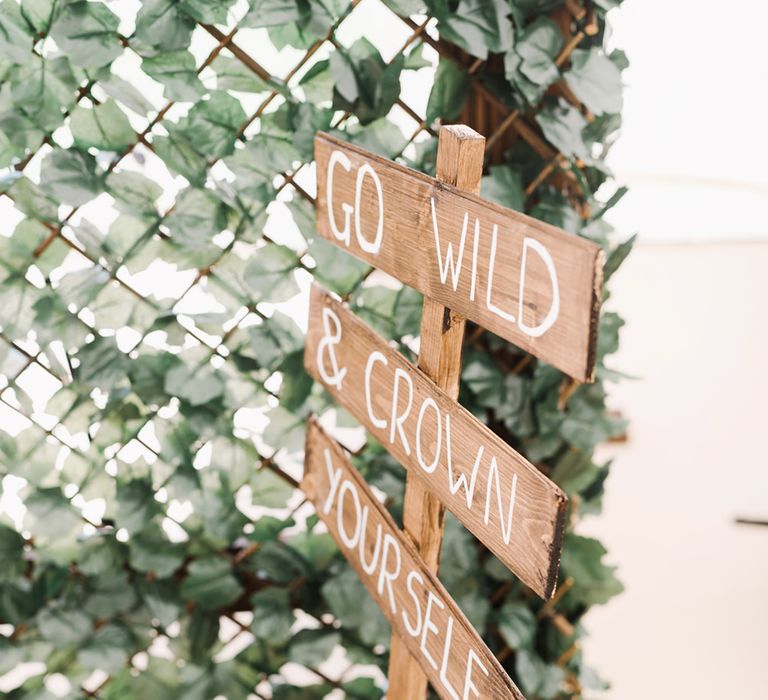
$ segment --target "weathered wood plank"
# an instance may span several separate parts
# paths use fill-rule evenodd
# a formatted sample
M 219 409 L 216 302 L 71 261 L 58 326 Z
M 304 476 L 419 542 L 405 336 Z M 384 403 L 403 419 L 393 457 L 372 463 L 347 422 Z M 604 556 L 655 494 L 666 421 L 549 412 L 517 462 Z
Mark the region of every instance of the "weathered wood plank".
M 510 210 L 319 132 L 315 139 L 318 190 L 316 212 L 318 233 L 326 239 L 420 291 L 429 298 L 474 321 L 581 381 L 593 381 L 604 255 L 598 245 L 523 214 Z
M 304 361 L 310 375 L 322 382 L 331 395 L 362 423 L 407 470 L 416 475 L 431 492 L 508 567 L 543 598 L 551 597 L 556 583 L 567 499 L 564 493 L 529 462 L 451 398 L 350 311 L 319 286 L 313 284 Z
M 464 318 L 429 297 L 424 297 L 421 321 L 418 367 L 454 400 L 458 397 L 463 339 L 466 322 Z M 410 537 L 430 572 L 437 574 L 444 527 L 444 506 L 412 472 L 407 474 L 403 510 L 403 528 Z M 471 128 L 460 125 L 449 125 L 440 128 L 436 168 L 436 175 L 439 180 L 477 194 L 480 188 L 483 168 L 485 139 Z M 420 700 L 426 699 L 427 679 L 416 659 L 408 653 L 405 641 L 396 633 L 391 638 L 388 676 L 390 697 Z
M 420 664 L 439 696 L 445 700 L 477 698 L 525 700 L 520 692 L 437 578 L 426 566 L 415 548 L 397 527 L 391 516 L 375 498 L 338 443 L 328 437 L 314 420 L 310 419 L 307 432 L 304 475 L 301 486 L 315 506 L 318 514 L 367 589 L 411 654 Z M 388 696 L 394 700 L 402 699 L 389 688 Z

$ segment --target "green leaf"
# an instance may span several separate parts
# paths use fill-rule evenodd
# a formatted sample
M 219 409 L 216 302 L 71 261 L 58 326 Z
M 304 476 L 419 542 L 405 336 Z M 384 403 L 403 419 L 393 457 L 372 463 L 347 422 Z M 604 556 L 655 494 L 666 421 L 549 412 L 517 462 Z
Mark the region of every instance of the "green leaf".
M 196 101 L 204 92 L 204 88 L 197 75 L 194 57 L 186 50 L 177 50 L 146 56 L 142 61 L 142 68 L 145 73 L 164 86 L 164 94 L 167 99 L 179 101 Z
M 365 644 L 374 645 L 385 643 L 391 632 L 390 626 L 362 583 L 356 573 L 350 569 L 345 569 L 342 573 L 328 579 L 322 588 L 322 594 L 331 612 L 340 621 L 344 628 L 356 630 L 361 639 Z
M 247 118 L 239 101 L 224 91 L 219 90 L 211 93 L 209 99 L 197 102 L 185 118 L 175 126 L 169 128 L 170 132 L 180 134 L 200 153 L 211 159 L 224 157 L 233 153 L 237 131 Z
M 571 56 L 571 68 L 565 74 L 565 79 L 568 85 L 579 100 L 590 110 L 597 115 L 620 112 L 623 104 L 622 93 L 621 71 L 614 62 L 598 49 L 590 50 L 575 50 Z
M 269 89 L 268 83 L 247 67 L 238 59 L 231 57 L 219 55 L 211 65 L 217 76 L 217 86 L 219 90 L 230 90 L 253 93 L 262 92 Z
M 157 503 L 154 499 L 154 492 L 151 482 L 147 479 L 135 479 L 126 483 L 118 483 L 117 490 L 117 512 L 115 520 L 118 527 L 126 528 L 130 532 L 141 530 L 146 523 L 159 511 Z
M 482 179 L 481 191 L 483 196 L 504 206 L 517 211 L 523 212 L 525 207 L 525 193 L 523 185 L 521 172 L 509 166 L 500 165 L 490 167 L 490 174 Z
M 441 57 L 439 62 L 431 92 L 428 101 L 425 120 L 430 123 L 437 118 L 447 121 L 452 121 L 458 117 L 467 99 L 470 82 L 469 76 L 466 71 L 451 59 Z
M 564 543 L 561 560 L 561 569 L 565 575 L 573 577 L 574 585 L 568 595 L 573 596 L 586 605 L 596 605 L 603 604 L 622 591 L 624 587 L 615 575 L 616 567 L 606 565 L 601 561 L 607 552 L 603 545 L 597 540 L 568 533 Z
M 341 639 L 340 635 L 337 631 L 325 629 L 305 629 L 299 631 L 291 640 L 288 652 L 289 659 L 293 662 L 304 666 L 315 667 L 324 662 L 330 655 L 336 645 L 340 643 Z
M 24 552 L 24 540 L 22 536 L 12 528 L 0 523 L 0 581 L 14 578 L 22 573 L 24 566 L 23 554 Z
M 347 50 L 338 50 L 330 55 L 330 64 L 335 86 L 334 101 L 334 108 L 352 111 L 356 114 L 361 124 L 366 125 L 387 114 L 400 95 L 400 76 L 404 63 L 404 56 L 400 54 L 389 64 L 385 64 L 377 49 L 366 38 L 360 38 Z
M 608 282 L 630 253 L 637 239 L 637 234 L 634 234 L 628 239 L 622 242 L 612 249 L 607 258 L 604 268 L 604 283 Z
M 560 695 L 561 687 L 565 678 L 565 670 L 556 664 L 546 664 L 536 653 L 522 650 L 517 654 L 516 663 L 516 669 L 522 686 L 526 693 L 547 700 L 553 700 Z
M 40 186 L 41 190 L 52 195 L 65 203 L 78 207 L 83 205 L 96 197 L 103 189 L 103 175 L 98 171 L 95 158 L 87 152 L 71 149 L 67 150 L 55 149 L 42 160 Z
M 205 24 L 222 24 L 226 23 L 229 8 L 237 1 L 234 0 L 193 0 L 181 0 L 180 5 L 183 11 L 199 22 Z
M 253 618 L 249 628 L 255 637 L 271 645 L 279 646 L 285 644 L 291 637 L 291 627 L 296 620 L 290 606 L 288 591 L 280 588 L 268 588 L 253 595 L 251 599 L 253 610 Z
M 114 151 L 121 151 L 125 149 L 136 141 L 136 135 L 126 116 L 113 100 L 107 100 L 99 105 L 86 109 L 81 103 L 71 116 L 70 127 L 77 148 L 83 150 L 93 147 L 103 150 Z
M 559 78 L 559 71 L 554 61 L 562 47 L 563 41 L 562 33 L 556 24 L 549 18 L 543 17 L 536 20 L 526 28 L 516 45 L 514 50 L 521 60 L 519 67 L 520 72 L 535 85 L 542 87 L 546 87 Z
M 110 618 L 128 611 L 135 605 L 137 598 L 136 594 L 125 572 L 118 571 L 99 575 L 89 580 L 87 587 L 88 593 L 83 606 L 83 610 L 98 619 Z
M 169 581 L 150 581 L 143 579 L 138 582 L 138 590 L 143 601 L 152 617 L 157 618 L 161 625 L 167 626 L 178 619 L 182 603 L 179 594 L 178 586 L 174 583 Z
M 256 251 L 245 269 L 245 281 L 253 292 L 253 300 L 258 301 L 268 299 L 272 302 L 286 301 L 297 294 L 299 290 L 294 274 L 297 263 L 296 254 L 287 247 L 268 243 Z
M 211 366 L 207 365 L 201 368 L 195 368 L 184 365 L 178 365 L 168 372 L 165 378 L 165 392 L 170 395 L 176 396 L 187 401 L 193 406 L 200 406 L 220 397 L 224 392 L 225 385 L 223 379 Z
M 252 495 L 253 501 L 256 505 L 273 508 L 284 508 L 289 498 L 293 495 L 294 491 L 293 487 L 287 481 L 276 474 L 272 470 L 262 467 L 256 471 L 250 482 L 252 491 Z
M 537 620 L 525 603 L 509 601 L 499 611 L 497 621 L 499 631 L 507 644 L 514 650 L 527 649 L 532 649 L 537 627 Z
M 196 560 L 189 565 L 188 574 L 181 586 L 181 596 L 185 599 L 196 603 L 204 609 L 211 610 L 218 609 L 232 602 L 240 596 L 242 590 L 237 580 L 232 574 L 232 564 L 225 558 L 214 556 L 208 556 Z
M 97 68 L 110 63 L 122 53 L 123 49 L 117 32 L 119 19 L 104 3 L 80 1 L 66 3 L 52 27 L 50 33 L 60 49 L 65 52 L 70 60 L 77 65 L 90 68 Z
M 544 135 L 549 141 L 554 146 L 564 155 L 568 157 L 588 158 L 589 154 L 584 142 L 583 131 L 587 124 L 585 119 L 578 109 L 561 100 L 558 105 L 552 106 L 548 109 L 540 112 L 536 116 L 536 120 L 542 128 Z
M 37 623 L 43 638 L 57 646 L 64 646 L 78 644 L 89 637 L 93 630 L 93 624 L 91 618 L 81 611 L 71 608 L 67 609 L 58 603 L 54 603 L 40 611 L 37 616 Z
M 167 577 L 180 567 L 184 559 L 184 551 L 181 545 L 169 541 L 159 528 L 152 526 L 133 536 L 129 539 L 130 563 L 136 570 L 147 573 L 151 573 L 160 578 Z
M 167 54 L 171 54 L 187 49 L 190 43 L 190 38 L 195 25 L 194 19 L 184 11 L 181 5 L 175 0 L 143 0 L 136 21 L 136 30 L 131 42 L 131 47 L 143 57 Z
M 101 670 L 108 674 L 116 674 L 124 667 L 129 655 L 132 644 L 131 635 L 125 627 L 114 624 L 108 624 L 98 630 L 90 641 L 78 651 L 77 658 L 80 665 L 87 670 Z
M 44 538 L 52 541 L 61 540 L 71 537 L 80 527 L 81 521 L 79 513 L 74 509 L 69 500 L 59 488 L 55 487 L 48 488 L 37 488 L 26 497 L 25 504 L 27 511 L 24 520 L 24 526 L 36 537 Z M 50 464 L 50 469 L 54 470 L 54 464 Z
M 431 0 L 430 7 L 437 19 L 441 38 L 446 39 L 456 44 L 478 58 L 486 59 L 489 53 L 502 53 L 511 48 L 514 40 L 511 22 L 508 18 L 511 12 L 509 4 L 506 0 L 460 0 L 456 8 L 446 0 Z
M 8 4 L 4 4 L 0 10 L 0 56 L 17 64 L 28 64 L 32 59 L 32 40 L 28 30 L 24 24 L 23 19 L 17 9 Z

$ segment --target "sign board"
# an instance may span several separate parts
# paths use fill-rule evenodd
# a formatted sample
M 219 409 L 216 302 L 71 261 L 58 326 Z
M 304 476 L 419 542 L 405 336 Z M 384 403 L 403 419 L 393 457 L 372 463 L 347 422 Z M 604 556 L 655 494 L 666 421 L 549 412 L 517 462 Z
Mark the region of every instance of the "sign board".
M 427 569 L 416 550 L 398 528 L 390 515 L 376 499 L 363 479 L 351 464 L 341 447 L 324 433 L 314 420 L 309 420 L 307 436 L 304 477 L 301 486 L 315 506 L 318 514 L 369 592 L 411 653 L 418 661 L 437 693 L 445 700 L 468 700 L 472 698 L 508 698 L 525 699 L 437 578 Z
M 556 367 L 580 381 L 593 381 L 602 280 L 603 252 L 598 245 L 550 225 L 488 201 L 319 132 L 314 139 L 318 186 L 316 220 L 319 234 L 341 248 Z
M 556 582 L 567 501 L 565 494 L 540 471 L 451 398 L 350 311 L 319 286 L 312 286 L 304 365 L 351 414 L 360 421 L 403 466 L 421 479 L 425 486 L 519 578 L 543 598 L 552 596 Z

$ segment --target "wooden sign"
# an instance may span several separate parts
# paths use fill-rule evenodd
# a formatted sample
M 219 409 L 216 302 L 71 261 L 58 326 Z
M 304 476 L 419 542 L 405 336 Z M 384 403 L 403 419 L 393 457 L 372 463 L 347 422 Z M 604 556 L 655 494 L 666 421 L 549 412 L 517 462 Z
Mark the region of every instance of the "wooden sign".
M 328 391 L 379 440 L 391 454 L 433 494 L 508 567 L 543 598 L 552 596 L 556 582 L 567 501 L 565 494 L 530 463 L 439 388 L 348 309 L 317 285 L 312 286 L 304 362 L 308 372 L 325 386 Z
M 439 696 L 445 700 L 456 700 L 510 698 L 525 699 L 440 582 L 425 566 L 416 550 L 400 531 L 390 515 L 375 498 L 364 480 L 351 464 L 341 447 L 324 433 L 314 420 L 309 420 L 306 443 L 305 472 L 301 486 L 315 506 L 318 514 L 371 595 L 413 656 L 417 659 Z
M 604 254 L 598 245 L 550 225 L 488 201 L 319 132 L 314 139 L 317 174 L 317 226 L 319 234 L 341 248 L 384 271 L 427 296 L 537 356 L 580 381 L 593 381 Z

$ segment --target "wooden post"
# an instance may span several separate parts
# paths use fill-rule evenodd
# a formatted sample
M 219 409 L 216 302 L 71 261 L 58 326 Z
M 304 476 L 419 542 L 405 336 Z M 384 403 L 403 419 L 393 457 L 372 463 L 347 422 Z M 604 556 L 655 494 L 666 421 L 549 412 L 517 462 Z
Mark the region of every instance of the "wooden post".
M 422 310 L 418 367 L 454 400 L 458 397 L 465 318 L 425 296 Z M 462 125 L 451 125 L 440 128 L 436 170 L 437 179 L 474 194 L 479 194 L 484 158 L 485 138 L 470 128 Z M 409 472 L 407 476 L 403 512 L 403 529 L 414 543 L 430 571 L 437 574 L 444 526 L 444 508 L 440 501 L 425 490 L 419 481 Z M 427 678 L 397 633 L 392 633 L 388 676 L 389 684 L 387 696 L 390 700 L 421 700 L 427 696 Z

